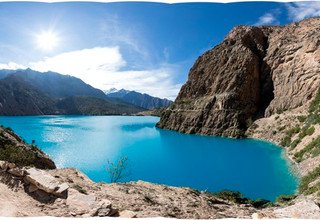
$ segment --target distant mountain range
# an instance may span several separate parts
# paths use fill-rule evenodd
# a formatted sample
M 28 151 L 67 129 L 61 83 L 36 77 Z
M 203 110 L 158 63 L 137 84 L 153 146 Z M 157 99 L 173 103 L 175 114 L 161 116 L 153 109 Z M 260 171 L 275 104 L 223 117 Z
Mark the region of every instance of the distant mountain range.
M 108 97 L 121 99 L 123 101 L 149 110 L 158 108 L 162 108 L 170 106 L 173 102 L 167 99 L 163 99 L 156 97 L 151 96 L 147 94 L 143 94 L 135 91 L 131 91 L 123 89 L 118 90 L 114 88 L 111 89 L 104 92 Z
M 97 115 L 111 115 L 134 114 L 146 110 L 146 109 L 126 102 L 120 99 L 112 97 L 108 97 L 104 92 L 85 83 L 81 80 L 75 77 L 52 72 L 41 73 L 30 69 L 24 70 L 0 70 L 0 115 L 33 115 L 56 114 L 74 114 Z

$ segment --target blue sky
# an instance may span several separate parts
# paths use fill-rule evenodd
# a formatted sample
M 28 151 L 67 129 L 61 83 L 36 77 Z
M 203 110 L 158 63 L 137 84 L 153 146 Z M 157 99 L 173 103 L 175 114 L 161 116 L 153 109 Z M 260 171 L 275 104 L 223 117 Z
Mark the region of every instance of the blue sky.
M 52 3 L 28 3 L 10 2 L 0 4 L 0 47 L 2 52 L 0 56 L 0 68 L 12 69 L 29 67 L 41 71 L 46 71 L 50 70 L 75 76 L 96 87 L 104 90 L 114 87 L 119 89 L 124 88 L 148 93 L 152 95 L 174 99 L 183 83 L 187 80 L 188 72 L 197 57 L 207 50 L 220 43 L 228 32 L 236 25 L 282 25 L 313 16 L 320 16 L 320 2 L 275 3 L 269 2 L 223 3 L 184 3 L 174 4 L 152 3 Z M 48 43 L 50 49 L 42 45 Z

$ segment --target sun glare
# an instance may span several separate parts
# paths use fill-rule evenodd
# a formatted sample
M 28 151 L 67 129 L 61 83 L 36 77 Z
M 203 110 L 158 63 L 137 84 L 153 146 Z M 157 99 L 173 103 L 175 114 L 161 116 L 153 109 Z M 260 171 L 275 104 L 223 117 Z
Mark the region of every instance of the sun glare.
M 57 45 L 59 40 L 56 34 L 50 31 L 45 31 L 47 32 L 43 32 L 37 35 L 37 44 L 40 49 L 48 51 L 54 49 Z

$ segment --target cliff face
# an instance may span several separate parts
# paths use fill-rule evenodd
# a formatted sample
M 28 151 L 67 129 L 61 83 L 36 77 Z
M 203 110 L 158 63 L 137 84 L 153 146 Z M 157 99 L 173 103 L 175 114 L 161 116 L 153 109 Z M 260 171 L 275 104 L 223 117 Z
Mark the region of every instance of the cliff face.
M 255 120 L 266 117 L 307 104 L 313 99 L 320 85 L 320 18 L 315 18 L 281 27 L 260 27 L 240 26 L 233 29 L 222 43 L 199 57 L 190 71 L 188 80 L 182 88 L 175 102 L 163 114 L 157 127 L 175 130 L 187 133 L 195 133 L 239 137 L 244 136 L 247 129 Z

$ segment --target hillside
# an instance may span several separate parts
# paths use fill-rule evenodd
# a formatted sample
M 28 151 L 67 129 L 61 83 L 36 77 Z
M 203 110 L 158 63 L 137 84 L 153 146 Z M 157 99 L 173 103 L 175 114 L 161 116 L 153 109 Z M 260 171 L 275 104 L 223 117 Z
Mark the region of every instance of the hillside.
M 162 113 L 161 119 L 157 126 L 161 128 L 176 130 L 181 132 L 234 137 L 252 137 L 267 140 L 285 147 L 287 155 L 297 167 L 297 171 L 302 176 L 299 193 L 304 194 L 320 202 L 320 114 L 319 110 L 320 84 L 320 18 L 311 18 L 297 23 L 293 23 L 282 27 L 278 26 L 270 27 L 238 26 L 231 31 L 222 43 L 199 57 L 190 71 L 188 80 L 182 88 L 175 102 Z
M 156 97 L 143 93 L 144 94 L 135 91 L 131 91 L 123 89 L 119 90 L 111 89 L 110 92 L 106 92 L 106 96 L 120 99 L 125 102 L 150 110 L 160 108 L 164 108 L 170 106 L 173 102 L 167 99 L 163 99 Z
M 146 110 L 145 109 L 123 101 L 119 99 L 109 98 L 100 90 L 92 87 L 81 80 L 77 78 L 52 72 L 43 73 L 28 69 L 24 70 L 10 71 L 0 70 L 0 115 L 41 115 L 64 114 L 100 115 L 112 115 L 133 114 L 139 112 Z
M 85 96 L 69 97 L 57 101 L 56 106 L 59 110 L 59 114 L 85 115 L 130 115 L 145 110 L 137 106 L 133 106 L 122 102 L 122 103 L 112 99 L 104 99 L 92 97 Z
M 51 97 L 56 97 L 58 98 L 74 96 L 87 96 L 99 98 L 105 98 L 105 94 L 100 90 L 93 87 L 85 83 L 78 78 L 53 72 L 49 72 L 43 73 L 31 70 L 30 68 L 25 70 L 19 70 L 11 74 L 31 85 L 40 91 L 44 92 Z

